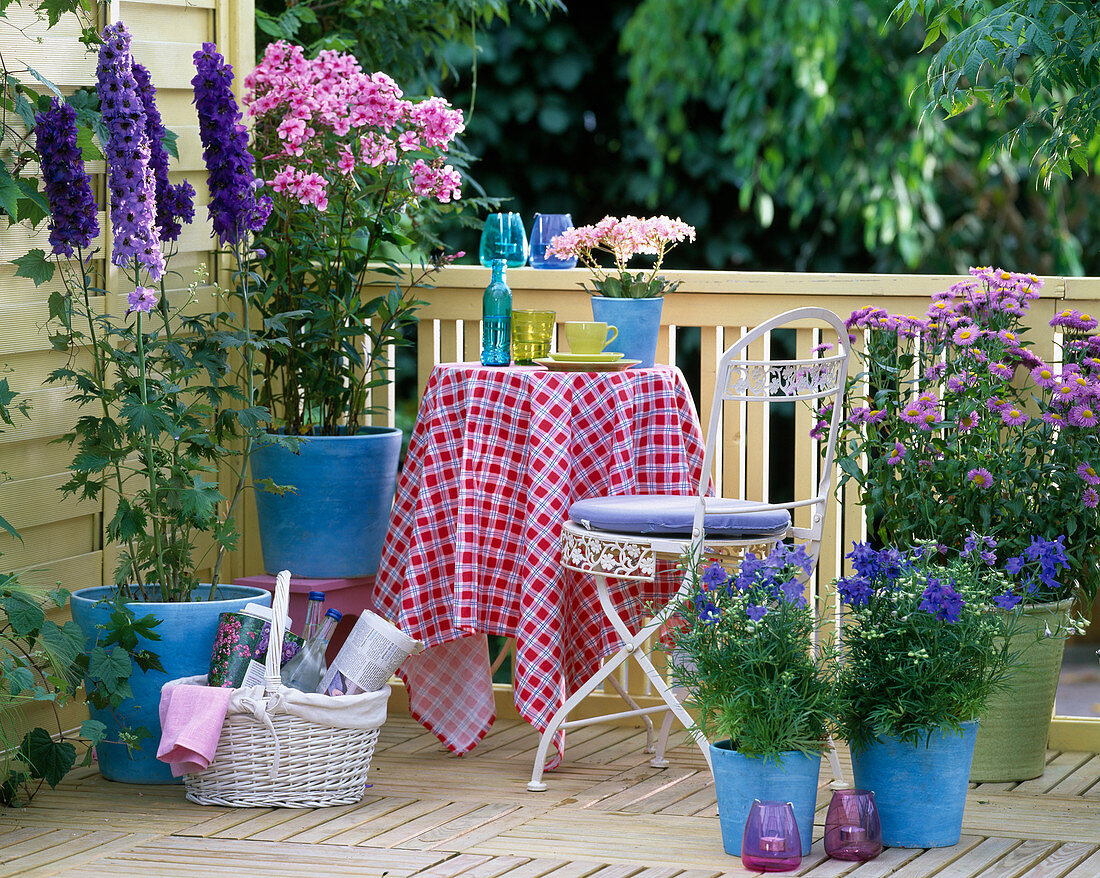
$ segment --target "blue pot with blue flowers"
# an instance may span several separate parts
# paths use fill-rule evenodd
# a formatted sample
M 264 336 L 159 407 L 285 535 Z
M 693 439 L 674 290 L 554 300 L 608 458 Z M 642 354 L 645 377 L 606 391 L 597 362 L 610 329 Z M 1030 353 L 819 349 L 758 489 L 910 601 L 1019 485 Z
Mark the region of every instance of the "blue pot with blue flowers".
M 1043 541 L 1038 539 L 1035 559 L 998 565 L 995 539 L 974 533 L 957 552 L 931 542 L 904 549 L 858 544 L 848 556 L 854 572 L 834 583 L 841 603 L 844 651 L 837 684 L 840 698 L 839 729 L 850 744 L 856 787 L 874 792 L 881 821 L 883 845 L 924 848 L 954 845 L 959 841 L 979 721 L 1017 658 L 1008 644 L 1021 619 L 1020 598 L 1031 563 L 1041 564 Z

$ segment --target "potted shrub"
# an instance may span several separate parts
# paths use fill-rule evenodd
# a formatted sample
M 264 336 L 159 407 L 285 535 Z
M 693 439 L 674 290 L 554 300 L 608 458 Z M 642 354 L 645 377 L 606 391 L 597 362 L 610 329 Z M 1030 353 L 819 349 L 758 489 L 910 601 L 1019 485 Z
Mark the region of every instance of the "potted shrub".
M 1049 541 L 1063 535 L 1067 569 L 1056 579 L 1035 579 L 1021 595 L 1027 614 L 1011 649 L 1023 653 L 1001 696 L 997 695 L 979 730 L 973 779 L 983 781 L 1023 780 L 1041 774 L 1065 636 L 1085 626 L 1069 614 L 1074 597 L 1087 612 L 1096 591 L 1095 547 L 1100 536 L 1100 430 L 1100 341 L 1096 319 L 1069 309 L 1055 316 L 1050 327 L 1062 336 L 1061 347 L 1049 342 L 1061 363 L 1049 363 L 1035 354 L 1021 319 L 1043 284 L 1035 276 L 977 267 L 969 278 L 932 297 L 924 317 L 898 316 L 870 306 L 854 312 L 846 324 L 867 342 L 856 349 L 864 370 L 849 383 L 846 426 L 838 459 L 842 472 L 839 484 L 854 483 L 866 510 L 869 531 L 883 546 L 930 538 L 959 551 L 973 530 L 994 537 L 1001 563 L 1026 553 L 1033 535 Z
M 944 847 L 959 842 L 975 737 L 991 692 L 1001 681 L 1013 657 L 1006 640 L 1014 628 L 1021 583 L 995 565 L 995 540 L 970 534 L 960 553 L 927 542 L 907 551 L 891 547 L 877 551 L 867 544 L 856 545 L 850 555 L 855 573 L 834 583 L 844 608 L 839 686 L 839 729 L 851 746 L 855 787 L 875 792 L 885 846 Z
M 584 266 L 592 270 L 592 305 L 594 320 L 615 326 L 619 331 L 614 344 L 629 359 L 637 359 L 641 368 L 654 366 L 664 293 L 672 293 L 680 283 L 669 281 L 659 274 L 665 254 L 681 240 L 695 240 L 695 229 L 680 220 L 663 216 L 641 219 L 629 216 L 622 218 L 607 216 L 595 224 L 570 229 L 553 238 L 547 251 L 548 255 L 564 259 L 577 259 Z M 626 269 L 630 259 L 637 254 L 656 256 L 649 270 L 632 274 Z M 598 250 L 611 253 L 614 263 L 614 272 L 601 267 L 595 254 Z
M 413 294 L 447 260 L 439 256 L 418 270 L 401 268 L 405 253 L 426 251 L 436 244 L 424 220 L 434 214 L 455 210 L 462 178 L 447 161 L 449 147 L 464 127 L 462 114 L 437 97 L 415 102 L 404 98 L 398 85 L 384 73 L 365 74 L 353 56 L 328 50 L 308 60 L 300 47 L 279 41 L 268 46 L 262 59 L 246 79 L 245 103 L 252 118 L 260 174 L 271 186 L 275 206 L 259 240 L 266 257 L 257 267 L 267 284 L 256 305 L 275 336 L 285 336 L 290 344 L 267 351 L 262 363 L 262 402 L 272 410 L 277 431 L 301 442 L 268 442 L 252 460 L 254 483 L 267 489 L 256 494 L 265 570 L 271 574 L 285 568 L 312 578 L 367 576 L 376 572 L 395 487 L 401 436 L 398 430 L 368 426 L 373 390 L 389 382 L 389 349 L 406 343 L 405 332 L 421 303 Z
M 806 599 L 806 581 L 814 566 L 803 548 L 779 543 L 764 558 L 748 551 L 734 575 L 716 560 L 701 571 L 693 567 L 691 592 L 677 612 L 681 624 L 671 629 L 669 664 L 675 683 L 687 692 L 686 703 L 697 717 L 698 728 L 712 741 L 710 748 L 724 848 L 731 855 L 740 857 L 743 829 L 754 799 L 792 801 L 804 852 L 810 850 L 821 756 L 836 709 L 832 661 L 826 645 L 813 645 L 814 614 Z
M 144 735 L 159 736 L 158 697 L 165 681 L 206 671 L 220 613 L 271 600 L 263 589 L 220 585 L 221 560 L 238 540 L 233 518 L 245 483 L 246 457 L 268 414 L 239 388 L 229 355 L 243 350 L 248 361 L 255 343 L 246 317 L 250 274 L 242 270 L 235 293 L 246 301 L 242 326 L 227 309 L 198 302 L 198 284 L 183 301 L 168 302 L 162 279 L 166 271 L 164 245 L 174 240 L 193 215 L 191 186 L 168 184 L 162 127 L 148 73 L 130 56 L 130 35 L 121 22 L 104 29 L 97 68 L 113 226 L 112 259 L 128 281 L 127 310 L 121 316 L 99 306 L 91 245 L 98 232 L 95 203 L 79 148 L 73 108 L 55 98 L 41 109 L 36 120 L 37 147 L 50 208 L 50 241 L 56 264 L 39 252 L 35 282 L 48 283 L 58 273 L 65 288 L 50 295 L 51 339 L 69 358 L 49 378 L 69 387 L 82 412 L 73 431 L 64 437 L 75 451 L 64 493 L 111 500 L 104 528 L 106 544 L 118 550 L 118 562 L 110 585 L 73 591 L 72 614 L 86 635 L 88 703 L 104 730 L 97 748 L 101 772 L 110 779 L 138 782 L 172 782 L 169 768 L 154 758 L 155 745 L 134 756 L 128 751 Z M 257 198 L 251 164 L 226 77 L 219 77 L 206 88 L 222 96 L 215 119 L 199 105 L 205 140 L 210 125 L 218 127 L 216 148 L 206 150 L 212 188 L 210 207 L 216 234 L 243 259 L 250 232 L 262 226 L 269 206 Z M 227 498 L 218 489 L 218 464 L 235 462 L 236 481 Z M 196 571 L 210 566 L 213 581 L 200 584 Z M 202 543 L 212 541 L 212 555 L 204 555 Z

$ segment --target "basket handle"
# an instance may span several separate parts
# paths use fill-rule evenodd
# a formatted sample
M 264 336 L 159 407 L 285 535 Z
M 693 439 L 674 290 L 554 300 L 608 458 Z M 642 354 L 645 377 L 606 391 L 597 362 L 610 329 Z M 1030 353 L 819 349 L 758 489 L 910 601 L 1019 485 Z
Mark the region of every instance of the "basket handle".
M 291 574 L 289 570 L 283 570 L 277 574 L 272 609 L 273 613 L 265 664 L 265 687 L 268 692 L 275 692 L 282 688 L 281 677 L 281 664 L 282 648 L 285 632 L 285 623 L 288 606 Z

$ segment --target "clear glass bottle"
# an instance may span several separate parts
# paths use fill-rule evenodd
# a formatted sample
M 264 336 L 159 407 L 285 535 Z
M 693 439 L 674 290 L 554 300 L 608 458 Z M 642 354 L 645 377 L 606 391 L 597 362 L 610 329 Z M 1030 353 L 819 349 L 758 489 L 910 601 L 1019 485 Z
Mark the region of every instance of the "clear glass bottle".
M 323 607 L 325 599 L 325 593 L 318 591 L 310 591 L 308 601 L 307 613 L 303 635 L 303 639 L 307 641 L 315 635 L 320 625 L 323 613 Z
M 339 610 L 329 609 L 325 613 L 320 627 L 316 634 L 306 642 L 301 651 L 282 667 L 281 674 L 282 683 L 286 686 L 310 693 L 316 692 L 327 669 L 325 653 L 337 624 L 343 616 Z
M 492 264 L 492 276 L 483 296 L 481 364 L 488 366 L 509 366 L 511 355 L 511 322 L 512 294 L 507 284 L 504 259 L 493 259 Z

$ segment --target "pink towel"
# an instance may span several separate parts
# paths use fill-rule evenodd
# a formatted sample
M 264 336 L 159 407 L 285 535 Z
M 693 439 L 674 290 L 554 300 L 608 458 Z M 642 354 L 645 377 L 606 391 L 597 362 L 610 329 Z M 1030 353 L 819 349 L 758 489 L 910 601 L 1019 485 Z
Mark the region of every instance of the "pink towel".
M 232 690 L 225 688 L 180 684 L 163 687 L 159 709 L 162 731 L 157 758 L 171 765 L 173 777 L 206 769 L 213 760 L 224 722 Z

